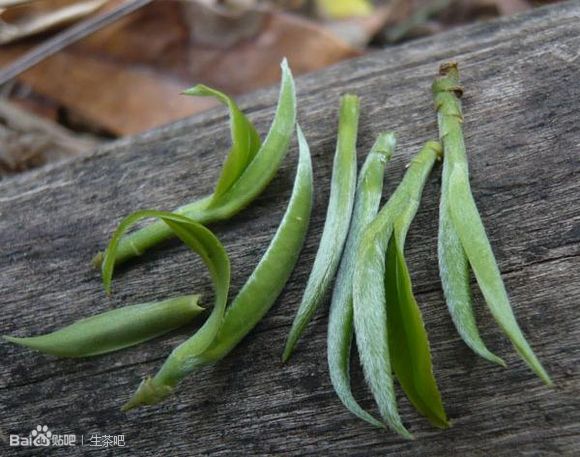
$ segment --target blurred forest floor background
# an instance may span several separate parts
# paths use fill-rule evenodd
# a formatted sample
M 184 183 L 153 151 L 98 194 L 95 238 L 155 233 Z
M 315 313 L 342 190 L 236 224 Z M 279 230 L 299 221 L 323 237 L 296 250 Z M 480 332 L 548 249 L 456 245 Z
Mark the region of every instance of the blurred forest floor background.
M 358 55 L 436 33 L 464 24 L 521 12 L 549 2 L 526 0 L 301 0 L 0 0 L 0 74 L 27 53 L 60 37 L 73 26 L 83 30 L 86 24 L 107 13 L 115 19 L 97 31 L 55 53 L 41 52 L 42 61 L 0 86 L 0 178 L 66 157 L 80 155 L 116 138 L 141 132 L 213 107 L 217 103 L 210 99 L 180 95 L 182 91 L 198 83 L 204 83 L 235 96 L 277 83 L 281 58 L 288 57 L 294 74 L 307 73 Z M 133 2 L 136 10 L 130 14 L 114 16 L 117 10 Z

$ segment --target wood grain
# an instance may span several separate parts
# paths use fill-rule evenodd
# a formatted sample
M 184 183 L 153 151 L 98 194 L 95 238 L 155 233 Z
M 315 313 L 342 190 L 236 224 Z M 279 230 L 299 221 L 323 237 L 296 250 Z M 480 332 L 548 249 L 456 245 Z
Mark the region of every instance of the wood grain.
M 317 193 L 310 233 L 298 267 L 286 289 L 270 313 L 225 361 L 186 379 L 173 400 L 126 415 L 118 410 L 144 375 L 154 373 L 173 346 L 190 334 L 190 328 L 120 353 L 84 360 L 59 360 L 1 342 L 0 347 L 0 435 L 25 434 L 38 424 L 46 424 L 56 433 L 125 434 L 126 447 L 100 451 L 105 455 L 155 456 L 226 455 L 567 456 L 580 454 L 580 315 L 578 311 L 580 256 L 580 135 L 577 125 L 580 114 L 580 2 L 567 2 L 512 18 L 473 26 L 362 57 L 297 80 L 300 117 L 313 151 Z M 438 135 L 429 87 L 440 62 L 450 59 L 459 60 L 466 92 L 464 100 L 465 128 L 474 192 L 521 326 L 557 385 L 546 389 L 518 358 L 492 320 L 476 291 L 478 319 L 488 347 L 508 361 L 507 371 L 478 359 L 459 339 L 444 305 L 437 273 L 436 228 L 440 170 L 436 168 L 425 189 L 421 207 L 409 235 L 407 253 L 417 295 L 430 336 L 436 374 L 453 427 L 443 432 L 432 428 L 401 398 L 402 416 L 417 438 L 413 443 L 368 427 L 345 410 L 334 394 L 328 378 L 325 354 L 326 310 L 318 313 L 288 366 L 280 365 L 281 351 L 310 268 L 323 224 L 335 138 L 339 95 L 349 90 L 363 97 L 358 157 L 362 160 L 380 130 L 397 130 L 400 147 L 388 168 L 385 198 L 403 175 L 405 165 L 424 141 Z M 0 270 L 1 334 L 37 334 L 110 307 L 191 292 L 211 293 L 201 263 L 175 242 L 122 270 L 115 280 L 113 299 L 105 299 L 97 273 L 88 266 L 91 256 L 102 247 L 120 217 L 137 208 L 170 208 L 210 191 L 228 144 L 226 112 L 221 108 L 115 144 L 86 157 L 0 181 Z M 273 235 L 289 196 L 296 158 L 295 147 L 274 182 L 254 204 L 231 221 L 212 226 L 232 257 L 234 293 L 243 284 Z M 276 87 L 243 98 L 241 106 L 265 133 L 276 103 Z M 357 367 L 353 374 L 356 393 L 366 407 L 373 407 Z M 46 449 L 46 455 L 84 455 L 90 448 Z M 45 454 L 2 444 L 2 456 Z

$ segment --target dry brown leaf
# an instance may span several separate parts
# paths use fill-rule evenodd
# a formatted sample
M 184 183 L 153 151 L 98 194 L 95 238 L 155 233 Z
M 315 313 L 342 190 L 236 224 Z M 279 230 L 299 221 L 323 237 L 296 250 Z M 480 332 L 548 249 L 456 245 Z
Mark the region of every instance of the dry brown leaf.
M 500 15 L 509 15 L 514 14 L 528 10 L 532 8 L 532 5 L 526 0 L 496 0 L 496 4 Z
M 153 3 L 45 61 L 23 74 L 20 79 L 36 91 L 57 101 L 101 127 L 120 135 L 136 133 L 195 113 L 215 105 L 211 99 L 184 97 L 179 92 L 197 83 L 204 83 L 235 95 L 275 83 L 280 77 L 279 63 L 286 56 L 295 74 L 308 72 L 361 53 L 320 25 L 297 16 L 270 10 L 253 10 L 250 17 L 212 11 L 214 25 L 221 21 L 229 26 L 221 41 L 213 45 L 203 34 L 203 24 L 209 20 L 207 9 L 200 15 L 199 4 L 165 1 Z M 0 55 L 0 63 L 7 63 L 24 49 L 14 45 Z
M 492 19 L 500 15 L 498 2 L 502 0 L 452 0 L 448 6 L 441 10 L 439 5 L 445 5 L 444 0 L 414 0 L 406 3 L 406 14 L 393 23 L 391 28 L 387 32 L 387 41 L 392 42 L 397 41 L 404 37 L 407 38 L 421 36 L 425 33 L 441 31 L 456 26 L 482 20 Z M 431 11 L 435 12 L 436 20 L 429 23 L 431 14 L 423 14 Z
M 17 107 L 37 117 L 57 124 L 61 122 L 64 113 L 57 102 L 41 96 L 36 93 L 29 87 L 18 85 L 10 90 L 6 100 Z
M 393 2 L 393 10 L 398 12 L 393 15 L 393 19 L 385 32 L 385 38 L 388 43 L 395 43 L 404 38 L 434 34 L 433 26 L 441 28 L 441 25 L 431 22 L 431 18 L 435 16 L 449 8 L 454 0 L 431 0 L 427 2 L 422 2 L 413 9 L 408 8 L 410 5 L 401 0 Z M 403 9 L 399 6 L 407 6 Z
M 362 53 L 319 24 L 295 15 L 264 9 L 253 10 L 242 14 L 231 14 L 215 9 L 208 9 L 196 2 L 183 4 L 167 1 L 162 4 L 151 4 L 137 13 L 85 40 L 78 47 L 84 52 L 98 53 L 127 63 L 150 66 L 187 79 L 191 85 L 200 82 L 213 86 L 232 94 L 240 94 L 276 82 L 279 75 L 279 63 L 284 57 L 288 58 L 294 72 L 298 74 L 315 70 Z
M 12 7 L 17 5 L 21 5 L 33 2 L 37 0 L 0 0 L 0 10 L 4 9 L 5 8 Z
M 214 86 L 233 94 L 241 94 L 276 82 L 279 77 L 279 62 L 286 56 L 294 73 L 301 74 L 320 69 L 344 59 L 360 55 L 361 52 L 316 23 L 291 14 L 269 11 L 262 13 L 262 26 L 259 33 L 254 37 L 241 40 L 236 44 L 226 49 L 218 49 L 193 43 L 188 51 L 189 73 L 194 80 Z
M 108 0 L 89 0 L 80 2 L 72 0 L 46 0 L 13 7 L 0 12 L 0 44 L 5 44 L 16 40 L 60 27 L 83 18 L 93 13 L 106 4 Z
M 71 51 L 59 53 L 23 74 L 20 79 L 38 92 L 49 96 L 68 108 L 78 112 L 84 117 L 109 131 L 119 135 L 137 133 L 190 115 L 216 105 L 210 98 L 197 100 L 179 94 L 188 85 L 184 82 L 162 77 L 145 69 L 139 69 L 100 59 L 93 56 L 77 54 Z
M 228 48 L 245 39 L 250 39 L 259 34 L 263 24 L 263 15 L 259 9 L 240 9 L 232 10 L 221 7 L 207 7 L 204 3 L 192 2 L 184 4 L 184 17 L 190 36 L 190 41 L 197 46 L 208 46 L 214 48 Z
M 86 153 L 95 148 L 100 142 L 94 139 L 72 134 L 66 130 L 53 123 L 39 118 L 19 108 L 13 104 L 0 100 L 0 174 L 6 174 L 20 171 L 49 162 Z

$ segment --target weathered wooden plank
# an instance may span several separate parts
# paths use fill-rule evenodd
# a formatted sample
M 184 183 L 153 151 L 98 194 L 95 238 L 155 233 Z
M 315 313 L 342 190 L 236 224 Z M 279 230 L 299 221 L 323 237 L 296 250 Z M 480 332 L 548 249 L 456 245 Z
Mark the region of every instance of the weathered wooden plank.
M 47 424 L 57 433 L 125 434 L 127 446 L 111 455 L 227 455 L 270 454 L 443 456 L 460 455 L 576 455 L 580 450 L 579 316 L 576 308 L 580 291 L 579 131 L 580 3 L 570 2 L 511 19 L 482 24 L 374 54 L 298 79 L 300 118 L 312 147 L 317 183 L 317 195 L 311 231 L 298 268 L 284 294 L 266 318 L 227 360 L 186 380 L 173 401 L 126 415 L 117 410 L 144 375 L 155 371 L 171 348 L 191 331 L 186 330 L 120 353 L 87 360 L 59 360 L 0 343 L 0 427 L 3 433 L 26 433 L 37 424 Z M 328 379 L 325 358 L 326 311 L 318 314 L 288 367 L 279 362 L 284 339 L 304 287 L 323 223 L 335 137 L 338 96 L 347 90 L 363 96 L 359 154 L 361 160 L 380 130 L 396 129 L 401 143 L 387 173 L 386 197 L 402 176 L 405 164 L 423 141 L 437 134 L 429 87 L 440 60 L 459 59 L 466 91 L 464 102 L 473 189 L 522 327 L 556 381 L 556 389 L 546 389 L 518 359 L 485 311 L 480 314 L 482 333 L 492 349 L 506 358 L 511 368 L 504 371 L 477 358 L 461 343 L 444 308 L 436 268 L 436 230 L 439 170 L 431 177 L 408 241 L 409 263 L 433 348 L 436 374 L 454 427 L 444 432 L 433 429 L 402 400 L 402 414 L 418 440 L 407 443 L 390 433 L 373 430 L 350 415 L 335 397 Z M 101 291 L 98 275 L 88 267 L 88 259 L 102 245 L 120 217 L 135 208 L 169 208 L 210 190 L 228 143 L 224 110 L 216 110 L 113 145 L 90 157 L 0 181 L 0 299 L 3 309 L 0 332 L 15 334 L 46 331 L 105 308 L 195 290 L 210 294 L 200 263 L 175 243 L 122 271 L 114 284 L 116 293 L 110 302 Z M 277 178 L 257 202 L 231 221 L 213 227 L 232 256 L 235 292 L 263 253 L 284 209 L 293 175 L 294 151 Z M 275 88 L 242 99 L 242 106 L 265 133 L 277 98 Z M 358 394 L 365 406 L 373 405 L 357 371 L 354 376 Z M 29 451 L 2 445 L 2 455 L 29 455 Z M 50 455 L 73 455 L 70 449 L 52 450 Z M 478 294 L 478 311 L 484 307 Z

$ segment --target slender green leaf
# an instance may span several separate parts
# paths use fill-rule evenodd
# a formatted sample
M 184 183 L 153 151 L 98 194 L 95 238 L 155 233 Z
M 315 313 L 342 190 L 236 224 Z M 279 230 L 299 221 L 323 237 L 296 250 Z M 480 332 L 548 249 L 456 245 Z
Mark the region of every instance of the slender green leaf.
M 404 426 L 399 415 L 394 387 L 388 342 L 388 338 L 385 288 L 384 284 L 385 268 L 385 255 L 392 232 L 392 224 L 388 224 L 379 231 L 374 231 L 372 222 L 364 233 L 358 251 L 353 280 L 353 303 L 356 340 L 360 359 L 367 382 L 378 406 L 380 414 L 390 428 L 405 438 L 411 439 L 412 435 Z
M 429 343 L 420 310 L 413 295 L 410 275 L 405 261 L 401 243 L 396 234 L 391 237 L 387 253 L 386 279 L 386 298 L 388 322 L 388 330 L 390 357 L 395 374 L 407 396 L 418 411 L 430 420 L 432 424 L 438 427 L 445 428 L 449 425 L 439 391 L 433 373 Z
M 353 334 L 352 281 L 354 270 L 356 253 L 363 231 L 376 215 L 379 207 L 383 185 L 385 167 L 393 152 L 396 142 L 394 132 L 380 134 L 367 157 L 359 174 L 352 218 L 348 236 L 336 279 L 331 302 L 328 327 L 327 350 L 330 377 L 334 388 L 338 396 L 347 409 L 360 418 L 377 427 L 383 427 L 383 424 L 362 408 L 354 398 L 350 384 L 350 357 Z
M 451 166 L 446 158 L 443 167 L 440 203 L 438 246 L 439 269 L 443 290 L 450 315 L 462 339 L 472 350 L 485 359 L 505 367 L 505 362 L 499 357 L 494 354 L 487 348 L 482 340 L 478 330 L 473 309 L 470 282 L 469 264 L 458 235 L 452 222 L 449 207 L 448 183 Z
M 288 206 L 280 224 L 268 248 L 259 263 L 227 310 L 222 327 L 212 345 L 193 362 L 194 365 L 203 365 L 215 362 L 223 358 L 247 335 L 269 310 L 281 292 L 292 272 L 297 261 L 305 239 L 311 214 L 313 190 L 312 167 L 309 148 L 301 129 L 297 126 L 300 156 L 292 193 Z
M 296 100 L 294 80 L 285 58 L 281 64 L 282 72 L 282 79 L 278 103 L 275 115 L 269 131 L 261 146 L 253 159 L 240 176 L 226 192 L 220 196 L 213 199 L 207 210 L 205 217 L 206 221 L 227 219 L 235 214 L 245 207 L 257 196 L 261 193 L 274 176 L 287 153 L 292 135 L 296 124 Z M 184 214 L 188 215 L 187 206 L 177 211 Z
M 417 182 L 407 200 L 405 207 L 400 209 L 394 221 L 394 233 L 389 242 L 386 263 L 386 300 L 388 323 L 388 332 L 390 356 L 394 372 L 407 396 L 419 412 L 429 419 L 433 425 L 444 428 L 449 425 L 433 372 L 429 344 L 421 313 L 413 294 L 410 275 L 404 257 L 404 246 L 407 233 L 417 211 L 425 180 L 423 179 Z M 416 160 L 424 160 L 432 165 L 434 158 L 442 155 L 441 145 L 434 141 L 428 141 Z
M 287 339 L 282 358 L 284 362 L 288 360 L 305 328 L 320 305 L 326 294 L 335 275 L 348 233 L 354 202 L 357 169 L 356 156 L 356 146 L 359 112 L 359 98 L 354 95 L 346 95 L 341 98 L 337 145 L 334 159 L 329 202 L 323 232 L 320 243 L 301 303 L 295 317 Z
M 199 295 L 189 295 L 173 298 L 158 302 L 138 304 L 123 307 L 104 312 L 78 321 L 54 332 L 38 336 L 24 338 L 5 336 L 6 340 L 46 353 L 62 357 L 85 357 L 98 355 L 115 351 L 147 341 L 189 323 L 195 317 L 204 310 L 198 306 Z
M 490 244 L 470 189 L 467 173 L 457 166 L 451 174 L 449 185 L 450 211 L 452 220 L 479 285 L 490 310 L 495 319 L 512 342 L 518 352 L 530 367 L 546 384 L 551 385 L 552 381 L 526 340 L 514 316 L 505 287 Z

